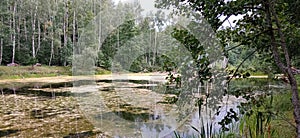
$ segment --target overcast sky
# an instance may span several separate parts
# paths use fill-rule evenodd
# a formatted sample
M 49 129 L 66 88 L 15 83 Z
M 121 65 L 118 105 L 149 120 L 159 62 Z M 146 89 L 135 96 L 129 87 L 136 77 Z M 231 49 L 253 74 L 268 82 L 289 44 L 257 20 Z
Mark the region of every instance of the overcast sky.
M 139 0 L 141 5 L 142 9 L 144 9 L 144 12 L 141 14 L 146 15 L 144 14 L 151 12 L 149 11 L 153 11 L 154 14 L 157 10 L 154 5 L 155 5 L 155 0 Z M 129 2 L 134 0 L 112 0 L 117 3 L 117 2 L 121 1 L 122 2 Z
M 154 10 L 155 9 L 154 4 L 155 4 L 155 0 L 139 0 L 143 9 L 150 9 Z M 120 1 L 124 2 L 129 1 L 129 2 L 133 0 L 112 0 L 115 2 L 119 2 Z
M 145 15 L 151 11 L 153 11 L 154 14 L 157 10 L 154 5 L 155 5 L 155 0 L 139 0 L 142 7 L 143 10 L 144 8 L 144 13 L 143 11 L 142 15 Z M 237 16 L 229 18 L 229 21 L 229 22 L 228 22 L 227 20 L 226 22 L 222 25 L 227 27 L 230 26 L 230 21 L 231 23 L 232 26 L 234 26 L 236 25 L 232 23 L 233 21 L 234 20 L 242 18 L 241 16 Z M 129 2 L 134 0 L 112 0 L 117 3 L 117 2 L 121 1 L 122 2 L 127 2 L 125 1 Z M 163 10 L 163 11 L 167 13 L 171 13 L 171 11 Z

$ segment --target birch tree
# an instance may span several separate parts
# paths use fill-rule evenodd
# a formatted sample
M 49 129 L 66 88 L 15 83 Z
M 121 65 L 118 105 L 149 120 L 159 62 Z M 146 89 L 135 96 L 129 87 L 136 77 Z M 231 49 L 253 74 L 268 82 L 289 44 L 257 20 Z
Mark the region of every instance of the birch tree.
M 38 8 L 36 3 L 34 2 L 36 1 L 32 1 L 33 6 L 31 11 L 32 19 L 32 23 L 31 21 L 32 25 L 31 39 L 32 45 L 31 43 L 32 47 L 32 58 L 36 58 L 36 54 L 35 41 L 35 36 L 36 22 L 37 12 L 37 8 Z
M 15 63 L 15 55 L 16 51 L 15 53 L 16 47 L 16 33 L 15 28 L 16 24 L 15 22 L 16 8 L 16 4 L 17 4 L 14 0 L 11 6 L 12 14 L 11 25 L 12 23 L 11 27 L 12 35 L 11 34 L 12 48 L 12 58 L 11 63 Z

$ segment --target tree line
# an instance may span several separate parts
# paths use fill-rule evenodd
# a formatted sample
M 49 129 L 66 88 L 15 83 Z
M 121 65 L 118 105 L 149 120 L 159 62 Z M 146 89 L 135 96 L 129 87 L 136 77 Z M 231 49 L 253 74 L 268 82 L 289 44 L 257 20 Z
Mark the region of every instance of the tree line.
M 73 49 L 77 44 L 86 27 L 102 12 L 101 17 L 101 25 L 96 29 L 100 30 L 111 29 L 110 25 L 117 20 L 127 20 L 118 27 L 112 29 L 113 30 L 105 39 L 104 43 L 98 45 L 100 51 L 98 55 L 97 65 L 109 69 L 111 66 L 111 62 L 114 55 L 119 47 L 124 45 L 128 39 L 135 37 L 143 32 L 149 35 L 149 44 L 154 49 L 142 49 L 154 52 L 155 42 L 158 37 L 158 30 L 154 26 L 158 25 L 163 26 L 166 16 L 161 12 L 157 14 L 151 13 L 148 18 L 141 17 L 141 7 L 137 1 L 130 4 L 121 3 L 116 4 L 110 0 L 49 0 L 45 1 L 35 0 L 1 0 L 0 5 L 0 65 L 6 65 L 12 63 L 23 65 L 29 65 L 39 63 L 46 65 L 65 66 L 72 65 L 72 59 Z M 153 55 L 148 53 L 140 59 L 140 63 L 145 61 L 144 66 L 154 64 Z M 138 65 L 137 70 L 142 70 L 142 65 Z M 104 34 L 98 34 L 99 39 Z M 153 22 L 156 17 L 156 23 Z

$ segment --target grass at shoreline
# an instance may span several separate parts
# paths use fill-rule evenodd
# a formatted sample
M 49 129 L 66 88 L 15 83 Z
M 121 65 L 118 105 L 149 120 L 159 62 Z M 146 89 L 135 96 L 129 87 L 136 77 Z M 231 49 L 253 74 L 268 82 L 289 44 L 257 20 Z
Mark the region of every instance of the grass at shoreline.
M 272 106 L 269 106 L 270 108 L 262 108 L 263 106 L 260 108 L 254 107 L 254 113 L 255 114 L 250 117 L 245 116 L 241 120 L 246 121 L 240 126 L 241 131 L 243 128 L 245 132 L 241 132 L 242 135 L 247 137 L 247 136 L 255 138 L 260 137 L 296 137 L 296 129 L 292 126 L 296 125 L 294 120 L 293 111 L 293 106 L 291 100 L 292 94 L 289 89 L 287 92 L 274 94 L 272 100 Z M 258 123 L 260 121 L 263 126 L 262 130 L 265 132 L 264 133 L 259 135 L 256 135 L 257 129 L 262 127 L 256 127 L 259 126 Z M 259 120 L 257 116 L 259 115 L 257 113 L 258 111 L 263 113 L 266 120 Z M 296 74 L 296 78 L 298 83 L 298 89 L 300 89 L 300 76 Z M 266 98 L 263 104 L 266 107 L 267 103 L 270 103 L 271 98 L 269 97 L 270 98 Z M 268 116 L 272 117 L 271 118 L 270 122 L 266 121 Z M 268 113 L 273 113 L 269 116 Z M 252 135 L 248 133 L 252 132 Z
M 72 75 L 72 67 L 53 66 L 46 66 L 36 67 L 32 68 L 32 66 L 22 66 L 12 67 L 4 66 L 0 66 L 0 79 L 13 79 L 32 78 L 48 77 L 63 76 L 68 76 Z M 111 72 L 101 68 L 97 68 L 95 71 L 95 74 L 98 75 L 104 74 L 108 74 Z

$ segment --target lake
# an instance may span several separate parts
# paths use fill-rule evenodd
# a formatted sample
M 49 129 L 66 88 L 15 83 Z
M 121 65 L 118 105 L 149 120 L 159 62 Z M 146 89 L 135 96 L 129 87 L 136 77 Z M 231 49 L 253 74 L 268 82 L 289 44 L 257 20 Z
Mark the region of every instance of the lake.
M 201 130 L 202 126 L 211 125 L 212 127 L 204 127 L 206 133 L 218 133 L 220 129 L 218 123 L 226 114 L 230 108 L 238 112 L 237 105 L 242 102 L 246 102 L 244 98 L 234 96 L 234 94 L 227 96 L 223 96 L 222 85 L 218 85 L 211 83 L 192 85 L 188 82 L 183 82 L 183 87 L 177 88 L 174 84 L 170 85 L 166 85 L 165 74 L 144 74 L 118 75 L 113 76 L 97 77 L 93 76 L 87 77 L 77 77 L 65 79 L 50 78 L 13 81 L 2 81 L 0 84 L 1 96 L 0 105 L 0 136 L 16 137 L 175 137 L 175 133 L 185 137 L 197 136 L 199 133 L 194 129 Z M 252 88 L 250 91 L 257 94 L 268 92 L 281 92 L 286 90 L 287 86 L 280 82 L 267 79 L 241 79 L 237 81 L 233 81 L 229 88 L 231 91 Z M 205 99 L 200 111 L 196 103 L 200 99 Z M 215 115 L 216 111 L 220 111 L 219 115 Z M 205 97 L 209 97 L 207 101 Z

